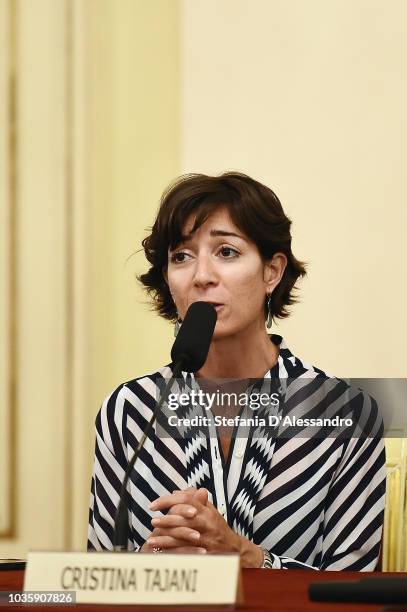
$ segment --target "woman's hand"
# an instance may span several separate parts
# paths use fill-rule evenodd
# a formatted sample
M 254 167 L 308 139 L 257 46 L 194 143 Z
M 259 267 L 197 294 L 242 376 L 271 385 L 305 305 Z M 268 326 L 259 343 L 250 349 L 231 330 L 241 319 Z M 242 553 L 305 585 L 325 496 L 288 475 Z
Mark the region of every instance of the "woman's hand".
M 155 531 L 147 541 L 149 546 L 159 547 L 165 550 L 172 549 L 177 546 L 176 540 L 179 536 L 193 541 L 195 546 L 203 548 L 210 552 L 235 552 L 240 554 L 243 567 L 260 567 L 263 559 L 263 553 L 261 549 L 250 541 L 234 532 L 214 506 L 208 501 L 206 489 L 196 490 L 188 489 L 184 491 L 176 491 L 170 495 L 160 497 L 149 507 L 153 510 L 163 510 L 169 508 L 169 513 L 164 516 L 153 518 L 152 525 L 160 531 L 157 535 Z
M 141 548 L 139 552 L 153 552 L 153 548 L 161 548 L 162 552 L 181 553 L 190 553 L 203 554 L 207 552 L 205 548 L 200 547 L 197 541 L 200 537 L 200 533 L 191 528 L 189 520 L 195 516 L 197 512 L 195 507 L 180 504 L 176 507 L 171 507 L 166 517 L 172 516 L 170 521 L 168 519 L 166 527 L 157 527 L 159 519 L 153 519 L 151 524 L 155 527 L 150 537 Z M 191 492 L 195 493 L 203 504 L 207 502 L 208 495 L 205 489 L 188 488 L 183 491 L 187 492 Z M 162 540 L 158 544 L 156 538 L 165 538 L 166 548 L 162 546 Z
M 153 541 L 154 545 L 164 549 L 173 546 L 172 536 L 177 534 L 173 530 L 178 529 L 188 530 L 181 532 L 195 540 L 197 546 L 201 546 L 209 552 L 239 552 L 239 542 L 238 537 L 229 526 L 214 506 L 208 501 L 207 492 L 204 488 L 197 491 L 190 490 L 182 491 L 176 491 L 171 494 L 160 497 L 149 507 L 153 510 L 170 510 L 169 514 L 152 519 L 152 525 L 166 531 L 166 535 L 150 538 L 147 542 Z M 187 512 L 191 512 L 189 518 L 184 518 Z

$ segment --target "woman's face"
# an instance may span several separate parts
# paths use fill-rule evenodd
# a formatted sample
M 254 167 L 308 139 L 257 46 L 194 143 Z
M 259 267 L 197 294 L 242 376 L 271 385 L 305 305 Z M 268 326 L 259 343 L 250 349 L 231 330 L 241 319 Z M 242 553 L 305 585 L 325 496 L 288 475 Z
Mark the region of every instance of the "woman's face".
M 214 339 L 233 335 L 260 326 L 264 329 L 264 305 L 267 295 L 280 281 L 287 261 L 284 254 L 275 254 L 272 260 L 263 263 L 256 245 L 247 238 L 233 223 L 226 208 L 220 206 L 193 234 L 189 235 L 194 223 L 194 215 L 188 219 L 183 229 L 183 234 L 188 239 L 168 253 L 168 265 L 166 279 L 180 318 L 183 320 L 190 305 L 196 301 L 206 301 L 214 304 L 217 311 L 217 322 L 214 335 Z

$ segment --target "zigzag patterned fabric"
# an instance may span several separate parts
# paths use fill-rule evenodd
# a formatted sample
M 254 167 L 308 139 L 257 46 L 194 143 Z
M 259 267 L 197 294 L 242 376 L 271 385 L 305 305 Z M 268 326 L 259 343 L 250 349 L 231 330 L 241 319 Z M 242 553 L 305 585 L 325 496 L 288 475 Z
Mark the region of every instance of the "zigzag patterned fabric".
M 168 427 L 168 416 L 175 413 L 165 407 L 149 435 L 132 472 L 128 488 L 129 528 L 128 549 L 138 551 L 152 531 L 151 519 L 158 514 L 149 510 L 149 505 L 159 496 L 189 487 L 206 488 L 213 503 L 233 530 L 269 551 L 275 568 L 289 568 L 373 571 L 379 558 L 384 512 L 385 484 L 385 457 L 382 419 L 375 400 L 363 391 L 350 387 L 345 381 L 328 376 L 321 370 L 295 357 L 280 336 L 273 334 L 269 339 L 279 347 L 278 363 L 250 387 L 248 395 L 277 392 L 281 400 L 277 406 L 265 405 L 256 410 L 257 422 L 251 425 L 234 427 L 227 462 L 223 456 L 218 432 L 204 424 L 174 428 Z M 88 550 L 112 549 L 114 518 L 124 473 L 166 382 L 173 372 L 168 364 L 160 370 L 120 385 L 104 402 L 96 418 L 96 442 L 89 517 Z M 352 418 L 355 423 L 352 436 L 346 435 L 335 426 L 314 426 L 311 435 L 305 426 L 287 427 L 283 420 L 294 415 L 306 418 L 338 417 Z M 178 393 L 199 389 L 198 379 L 184 371 L 176 384 Z M 212 413 L 187 403 L 176 410 L 177 417 L 187 419 Z M 273 426 L 265 425 L 270 414 L 279 421 Z M 240 410 L 239 417 L 250 416 L 247 405 Z

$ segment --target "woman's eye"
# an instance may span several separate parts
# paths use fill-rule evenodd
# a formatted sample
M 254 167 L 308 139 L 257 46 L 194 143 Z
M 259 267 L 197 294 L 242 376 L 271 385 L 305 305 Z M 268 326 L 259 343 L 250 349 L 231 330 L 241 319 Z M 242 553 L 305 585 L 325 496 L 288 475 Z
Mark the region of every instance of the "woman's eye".
M 230 247 L 224 246 L 219 249 L 218 253 L 221 253 L 222 258 L 227 259 L 237 258 L 240 254 L 238 251 Z M 171 263 L 177 264 L 186 262 L 189 256 L 188 253 L 181 251 L 171 254 L 170 259 Z
M 178 252 L 172 255 L 171 256 L 171 262 L 176 263 L 181 263 L 185 261 L 185 256 L 188 255 L 184 252 Z
M 239 252 L 236 250 L 230 247 L 225 246 L 220 249 L 220 251 L 224 258 L 229 258 L 227 259 L 233 258 L 239 256 Z

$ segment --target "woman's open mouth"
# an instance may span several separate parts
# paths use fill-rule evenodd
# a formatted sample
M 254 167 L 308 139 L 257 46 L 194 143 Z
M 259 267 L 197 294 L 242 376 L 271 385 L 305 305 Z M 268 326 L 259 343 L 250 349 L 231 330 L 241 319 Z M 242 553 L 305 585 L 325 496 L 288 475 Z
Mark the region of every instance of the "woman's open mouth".
M 225 305 L 221 304 L 209 302 L 210 303 L 214 306 L 217 312 Z
M 224 304 L 215 302 L 208 301 L 206 300 L 201 300 L 204 301 L 206 303 L 211 304 L 216 310 L 218 313 L 224 306 Z

